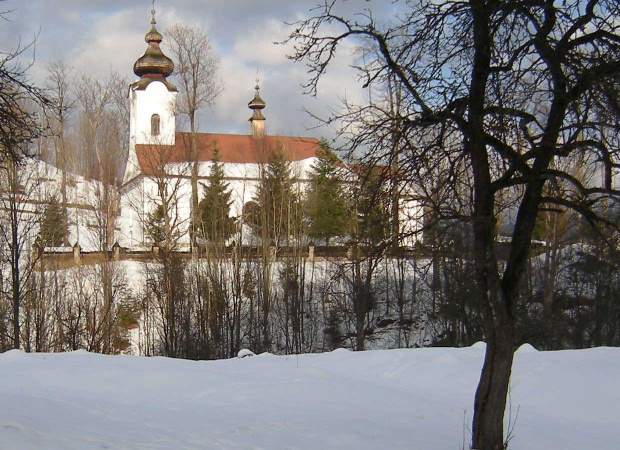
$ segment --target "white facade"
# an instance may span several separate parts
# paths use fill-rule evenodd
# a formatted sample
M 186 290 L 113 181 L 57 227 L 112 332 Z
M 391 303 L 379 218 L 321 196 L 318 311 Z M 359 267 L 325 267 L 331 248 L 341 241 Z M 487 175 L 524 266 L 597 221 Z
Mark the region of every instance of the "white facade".
M 147 246 L 152 244 L 149 238 L 144 235 L 144 226 L 149 214 L 153 212 L 156 206 L 161 203 L 157 177 L 139 176 L 121 189 L 121 208 L 119 245 L 129 248 Z M 258 189 L 263 166 L 255 163 L 222 163 L 225 179 L 230 189 L 232 202 L 230 213 L 231 217 L 241 218 L 244 205 L 254 199 Z M 181 235 L 179 242 L 180 247 L 190 246 L 188 229 L 191 215 L 191 187 L 190 168 L 189 164 L 177 164 L 166 165 L 166 173 L 171 175 L 166 181 L 168 194 L 175 205 L 176 224 Z M 291 169 L 293 176 L 300 180 L 299 189 L 304 190 L 312 167 L 318 158 L 313 157 L 291 163 Z M 199 196 L 203 191 L 202 184 L 206 184 L 211 168 L 211 162 L 200 162 L 199 167 Z
M 140 173 L 135 148 L 136 144 L 155 145 L 174 145 L 176 128 L 175 117 L 175 105 L 177 92 L 170 91 L 164 83 L 158 80 L 153 80 L 144 89 L 140 88 L 138 83 L 132 84 L 129 89 L 130 113 L 130 144 L 126 172 L 123 180 L 127 182 Z M 158 119 L 158 133 L 153 135 L 153 120 L 156 115 Z

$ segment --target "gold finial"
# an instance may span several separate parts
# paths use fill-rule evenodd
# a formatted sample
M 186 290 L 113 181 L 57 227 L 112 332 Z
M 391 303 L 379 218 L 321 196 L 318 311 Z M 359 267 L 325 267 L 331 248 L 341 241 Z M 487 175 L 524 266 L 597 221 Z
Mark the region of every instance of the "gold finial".
M 156 13 L 155 4 L 155 0 L 152 0 L 152 8 L 151 12 L 152 16 L 151 24 L 155 25 L 156 23 L 155 15 Z

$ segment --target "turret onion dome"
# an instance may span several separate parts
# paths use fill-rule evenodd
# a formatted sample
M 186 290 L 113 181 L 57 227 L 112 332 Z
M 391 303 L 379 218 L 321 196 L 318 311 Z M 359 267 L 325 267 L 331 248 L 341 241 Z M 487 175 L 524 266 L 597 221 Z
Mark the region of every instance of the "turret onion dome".
M 137 60 L 134 65 L 134 73 L 142 79 L 137 82 L 139 88 L 145 88 L 151 81 L 158 80 L 164 82 L 169 90 L 176 91 L 176 87 L 164 80 L 174 72 L 174 62 L 164 54 L 160 47 L 163 37 L 156 28 L 156 22 L 153 9 L 153 17 L 151 21 L 152 26 L 150 31 L 146 34 L 145 39 L 148 45 L 144 55 Z
M 260 88 L 258 84 L 254 87 L 256 91 L 253 100 L 248 103 L 248 107 L 254 111 L 252 116 L 250 120 L 265 120 L 265 118 L 262 114 L 261 110 L 265 108 L 266 104 L 260 96 L 259 91 Z

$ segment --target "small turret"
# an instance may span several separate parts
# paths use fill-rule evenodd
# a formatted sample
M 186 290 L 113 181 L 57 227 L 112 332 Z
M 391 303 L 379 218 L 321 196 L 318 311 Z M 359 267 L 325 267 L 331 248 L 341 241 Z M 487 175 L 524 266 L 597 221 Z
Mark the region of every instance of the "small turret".
M 265 118 L 262 113 L 262 109 L 266 108 L 266 103 L 261 99 L 259 91 L 258 78 L 257 83 L 255 87 L 255 95 L 252 101 L 248 102 L 248 107 L 253 111 L 253 115 L 249 120 L 251 124 L 251 132 L 252 136 L 256 139 L 263 139 L 265 132 Z

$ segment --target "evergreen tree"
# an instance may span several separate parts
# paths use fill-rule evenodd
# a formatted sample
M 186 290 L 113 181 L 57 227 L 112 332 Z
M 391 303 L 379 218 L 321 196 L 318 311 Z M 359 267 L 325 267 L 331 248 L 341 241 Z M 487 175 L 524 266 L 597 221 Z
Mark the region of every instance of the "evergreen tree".
M 235 227 L 235 219 L 229 216 L 230 208 L 232 203 L 230 190 L 228 185 L 224 180 L 224 172 L 221 164 L 219 151 L 217 147 L 213 149 L 211 170 L 207 184 L 203 185 L 205 194 L 199 205 L 199 219 L 198 228 L 201 232 L 203 237 L 208 240 L 214 242 L 220 242 L 224 241 L 230 237 L 234 231 Z
M 68 232 L 66 217 L 62 206 L 55 197 L 50 199 L 48 204 L 45 209 L 41 218 L 40 229 L 41 240 L 44 245 L 52 247 L 61 245 Z
M 357 219 L 352 238 L 356 242 L 373 246 L 379 244 L 387 239 L 390 235 L 390 209 L 391 211 L 390 197 L 386 189 L 384 178 L 378 168 L 363 169 L 365 170 L 361 175 L 361 180 L 354 190 L 355 206 L 357 214 Z
M 342 320 L 339 314 L 336 309 L 330 309 L 326 319 L 324 330 L 325 342 L 325 346 L 327 350 L 335 350 L 343 346 L 344 336 L 342 335 L 341 326 Z
M 309 227 L 308 233 L 310 237 L 325 239 L 328 246 L 330 238 L 346 234 L 350 229 L 352 217 L 350 204 L 343 188 L 343 181 L 339 175 L 338 158 L 329 148 L 326 142 L 321 142 L 321 148 L 317 154 L 318 160 L 310 176 L 311 183 L 306 198 L 306 210 Z
M 160 243 L 166 241 L 165 222 L 165 213 L 164 208 L 160 205 L 156 205 L 152 212 L 148 216 L 146 226 L 146 231 L 148 236 L 156 243 Z
M 301 223 L 300 216 L 301 210 L 298 196 L 294 190 L 294 182 L 289 162 L 286 157 L 282 148 L 278 148 L 271 154 L 254 200 L 261 207 L 256 227 L 256 234 L 273 240 L 278 243 L 298 230 Z

